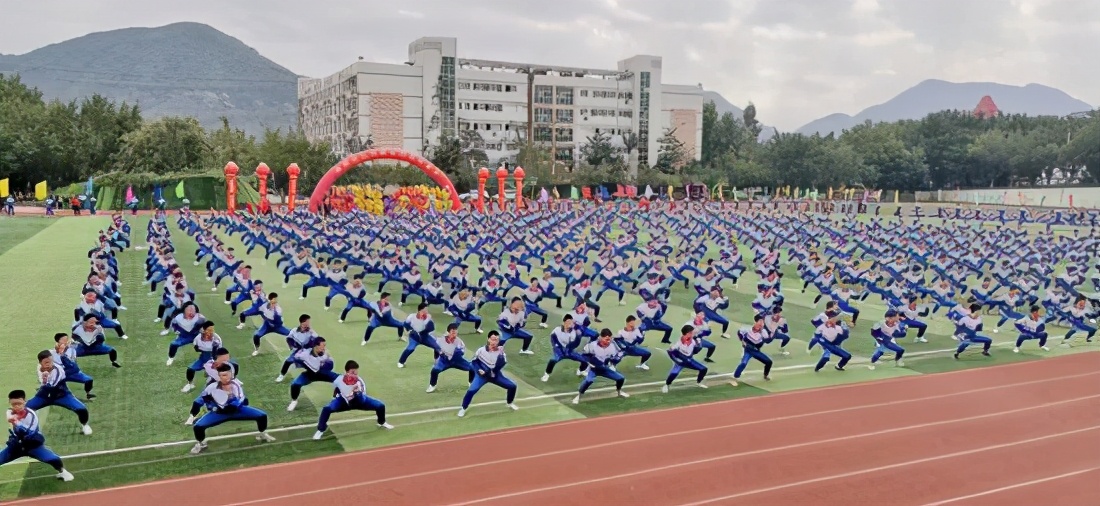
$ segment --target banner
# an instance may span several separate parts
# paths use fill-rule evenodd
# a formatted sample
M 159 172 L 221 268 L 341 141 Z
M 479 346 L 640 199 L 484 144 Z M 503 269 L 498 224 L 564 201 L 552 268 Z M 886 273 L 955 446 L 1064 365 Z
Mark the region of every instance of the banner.
M 132 186 L 128 186 L 126 191 L 125 200 L 125 204 L 129 205 L 131 202 L 135 200 L 134 195 L 132 188 Z
M 45 200 L 48 194 L 47 185 L 47 181 L 43 181 L 35 185 L 35 196 L 36 200 Z
M 185 197 L 185 193 L 184 182 L 181 180 L 176 187 L 175 194 L 178 199 L 182 199 Z
M 570 199 L 573 200 L 579 200 L 580 196 L 577 187 L 573 186 L 572 188 L 571 186 Z
M 9 179 L 5 178 L 0 181 L 0 197 L 7 197 L 9 194 Z

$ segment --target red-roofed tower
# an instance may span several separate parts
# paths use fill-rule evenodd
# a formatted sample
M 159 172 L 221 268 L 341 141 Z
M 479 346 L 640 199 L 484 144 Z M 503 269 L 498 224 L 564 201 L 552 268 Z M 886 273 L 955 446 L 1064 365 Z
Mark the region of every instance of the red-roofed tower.
M 981 118 L 992 118 L 997 116 L 1000 111 L 990 96 L 986 95 L 980 101 L 973 112 L 974 116 Z

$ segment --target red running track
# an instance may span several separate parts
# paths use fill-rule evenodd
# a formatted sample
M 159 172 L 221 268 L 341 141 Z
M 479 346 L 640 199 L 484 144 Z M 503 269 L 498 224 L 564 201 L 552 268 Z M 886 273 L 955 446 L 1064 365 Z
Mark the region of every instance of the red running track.
M 1100 353 L 1083 354 L 1003 366 L 786 393 L 679 408 L 589 419 L 342 454 L 324 458 L 218 473 L 219 493 L 202 497 L 206 505 L 398 504 L 435 505 L 509 504 L 546 505 L 606 503 L 689 506 L 708 504 L 815 505 L 888 504 L 902 506 L 1048 504 L 1091 506 L 1100 500 Z M 210 476 L 197 476 L 88 492 L 23 500 L 10 503 L 44 505 L 98 504 L 120 506 L 177 503 L 210 482 Z

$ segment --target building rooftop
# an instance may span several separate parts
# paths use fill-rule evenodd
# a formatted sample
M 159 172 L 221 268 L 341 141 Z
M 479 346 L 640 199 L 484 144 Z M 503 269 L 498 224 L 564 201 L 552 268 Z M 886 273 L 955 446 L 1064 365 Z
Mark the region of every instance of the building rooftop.
M 538 64 L 521 63 L 473 59 L 458 59 L 459 66 L 465 68 L 475 68 L 496 71 L 525 73 L 529 71 L 534 71 L 539 73 L 552 72 L 563 74 L 570 74 L 575 77 L 592 76 L 620 78 L 629 73 L 612 70 Z

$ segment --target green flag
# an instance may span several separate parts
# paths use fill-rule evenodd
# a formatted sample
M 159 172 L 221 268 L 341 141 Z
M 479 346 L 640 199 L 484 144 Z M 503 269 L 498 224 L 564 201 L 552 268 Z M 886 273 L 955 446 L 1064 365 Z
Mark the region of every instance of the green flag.
M 571 193 L 570 198 L 573 200 L 578 200 L 579 198 L 579 194 L 578 189 L 574 186 L 575 187 L 571 187 Z
M 185 196 L 184 182 L 181 180 L 176 187 L 175 192 L 176 197 L 182 200 Z

